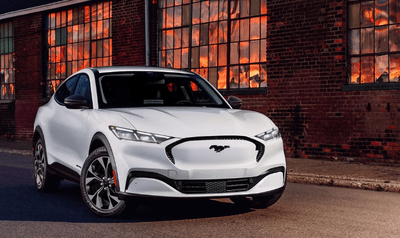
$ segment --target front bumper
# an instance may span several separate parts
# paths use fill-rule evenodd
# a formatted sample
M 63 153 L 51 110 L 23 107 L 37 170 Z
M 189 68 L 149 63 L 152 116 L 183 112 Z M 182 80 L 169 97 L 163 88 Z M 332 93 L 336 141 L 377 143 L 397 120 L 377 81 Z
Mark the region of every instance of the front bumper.
M 126 200 L 131 198 L 146 197 L 185 198 L 216 198 L 242 196 L 267 196 L 283 192 L 286 185 L 286 170 L 284 166 L 279 166 L 268 170 L 256 177 L 228 179 L 208 180 L 174 180 L 159 174 L 151 172 L 133 171 L 129 173 L 127 185 L 125 192 L 118 192 L 118 198 Z

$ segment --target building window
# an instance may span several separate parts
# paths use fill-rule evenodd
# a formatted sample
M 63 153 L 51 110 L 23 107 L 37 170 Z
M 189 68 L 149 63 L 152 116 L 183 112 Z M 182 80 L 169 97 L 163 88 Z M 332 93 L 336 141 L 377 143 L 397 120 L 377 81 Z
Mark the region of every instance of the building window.
M 199 74 L 210 81 L 216 88 L 224 90 L 258 88 L 267 86 L 266 56 L 267 42 L 267 0 L 209 0 L 205 1 L 195 0 L 160 0 L 159 5 L 159 65 L 163 67 L 170 67 L 190 70 Z
M 72 74 L 81 69 L 88 67 L 112 66 L 112 49 L 111 28 L 112 10 L 111 2 L 106 2 L 100 2 L 89 5 L 74 8 L 69 10 L 52 13 L 48 15 L 48 28 L 47 32 L 48 44 L 47 85 L 47 96 L 51 96 L 62 81 Z
M 13 27 L 12 22 L 8 23 L 1 23 L 0 26 L 0 85 L 1 89 L 0 96 L 0 100 L 9 99 L 15 99 L 15 78 L 13 58 L 14 46 Z
M 400 72 L 400 0 L 353 1 L 348 1 L 348 60 L 349 84 L 387 83 L 392 82 L 399 82 Z

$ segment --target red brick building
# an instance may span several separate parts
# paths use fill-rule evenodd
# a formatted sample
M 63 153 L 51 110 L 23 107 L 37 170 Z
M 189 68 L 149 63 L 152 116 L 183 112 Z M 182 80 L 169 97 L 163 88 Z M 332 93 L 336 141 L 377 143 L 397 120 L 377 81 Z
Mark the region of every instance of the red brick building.
M 399 80 L 400 58 L 400 0 L 355 1 L 351 0 L 172 0 L 115 0 L 101 1 L 79 0 L 61 0 L 20 1 L 4 0 L 0 12 L 0 137 L 28 141 L 32 135 L 32 127 L 37 108 L 47 101 L 59 84 L 72 73 L 84 67 L 114 65 L 153 65 L 191 70 L 206 78 L 219 89 L 223 95 L 235 95 L 244 100 L 243 108 L 259 111 L 270 117 L 281 129 L 287 156 L 305 158 L 344 159 L 390 163 L 400 163 L 400 84 Z

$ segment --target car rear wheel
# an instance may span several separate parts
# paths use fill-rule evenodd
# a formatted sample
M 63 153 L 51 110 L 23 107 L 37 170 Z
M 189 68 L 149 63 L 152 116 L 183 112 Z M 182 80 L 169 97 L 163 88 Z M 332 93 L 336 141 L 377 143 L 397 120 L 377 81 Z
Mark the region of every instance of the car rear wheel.
M 57 189 L 60 183 L 60 179 L 56 177 L 51 175 L 48 166 L 45 145 L 40 137 L 36 143 L 35 145 L 34 152 L 34 159 L 33 163 L 34 167 L 34 179 L 36 186 L 37 189 L 42 192 L 46 192 L 53 191 Z
M 85 162 L 83 166 L 80 182 L 80 186 L 83 199 L 90 209 L 96 214 L 102 216 L 115 216 L 123 212 L 126 206 L 125 201 L 118 198 L 116 192 L 116 182 L 114 179 L 114 170 L 108 153 L 106 147 L 100 147 L 91 153 Z

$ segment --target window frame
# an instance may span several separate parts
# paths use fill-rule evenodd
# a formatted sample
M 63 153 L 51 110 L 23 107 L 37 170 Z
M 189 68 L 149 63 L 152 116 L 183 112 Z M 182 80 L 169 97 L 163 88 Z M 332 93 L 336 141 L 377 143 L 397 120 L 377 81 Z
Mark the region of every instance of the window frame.
M 392 32 L 395 27 L 400 30 L 400 18 L 392 23 L 391 9 L 392 10 L 389 0 L 387 2 L 387 18 L 380 17 L 375 14 L 376 6 L 375 8 L 376 0 L 349 0 L 346 5 L 347 14 L 346 35 L 347 40 L 346 61 L 346 84 L 342 85 L 342 91 L 356 91 L 379 90 L 391 90 L 400 89 L 400 74 L 397 78 L 397 81 L 391 80 L 391 69 L 392 71 L 391 62 L 393 56 L 398 56 L 400 60 L 400 47 L 396 50 L 392 50 L 390 42 Z M 363 2 L 366 6 L 368 1 L 372 3 L 372 12 L 373 22 L 370 24 L 363 25 Z M 363 82 L 362 77 L 362 57 L 371 57 L 372 60 L 372 64 L 369 69 L 371 72 L 368 79 Z M 371 37 L 373 38 L 371 49 L 372 52 L 363 52 L 363 44 L 369 43 L 364 40 L 363 39 L 362 31 L 367 32 L 367 29 L 372 29 Z M 380 51 L 379 46 L 377 49 L 376 41 L 379 36 L 379 28 L 384 29 L 385 27 L 388 33 L 379 39 L 386 39 L 387 43 L 386 43 L 387 50 Z M 386 72 L 381 73 L 379 77 L 376 75 L 383 71 L 382 70 L 377 57 L 386 57 L 386 64 L 382 67 L 386 67 Z M 358 17 L 352 16 L 351 7 L 352 6 L 358 7 Z M 354 48 L 351 39 L 352 32 L 356 32 L 354 35 L 358 36 L 358 40 L 353 42 L 357 42 Z M 353 21 L 351 19 L 356 20 L 355 25 L 357 26 L 351 26 Z M 379 24 L 383 20 L 387 20 L 385 24 Z M 356 49 L 358 53 L 353 53 L 352 49 Z M 351 59 L 355 59 L 353 64 Z M 400 9 L 396 12 L 400 13 Z M 357 77 L 356 81 L 353 77 Z M 400 34 L 393 34 L 396 36 Z
M 158 42 L 158 65 L 165 68 L 168 61 L 168 56 L 167 51 L 176 51 L 173 39 L 171 48 L 166 47 L 168 43 L 167 37 L 168 37 L 167 31 L 173 32 L 177 30 L 183 32 L 184 28 L 189 28 L 189 41 L 186 47 L 181 46 L 177 48 L 181 53 L 183 48 L 188 49 L 188 63 L 187 68 L 180 65 L 179 69 L 189 70 L 196 73 L 205 78 L 216 87 L 221 94 L 226 95 L 239 94 L 237 95 L 256 94 L 266 94 L 268 85 L 267 44 L 268 40 L 267 30 L 268 24 L 267 0 L 263 0 L 255 1 L 260 9 L 255 14 L 252 9 L 257 9 L 251 6 L 253 0 L 248 0 L 249 6 L 247 15 L 233 17 L 231 13 L 231 0 L 226 1 L 225 17 L 220 17 L 221 11 L 217 11 L 216 16 L 217 20 L 211 20 L 211 1 L 205 1 L 195 0 L 187 1 L 181 0 L 182 3 L 177 5 L 173 4 L 169 6 L 167 2 L 172 2 L 169 0 L 164 0 L 164 7 L 162 1 L 157 5 L 159 23 L 157 24 Z M 211 66 L 208 57 L 208 64 L 205 68 L 197 67 L 192 67 L 192 59 L 193 51 L 198 49 L 200 62 L 200 53 L 202 46 L 206 46 L 208 51 L 212 47 L 216 48 L 216 61 L 215 65 Z M 234 20 L 238 25 L 242 21 L 247 21 L 250 29 L 250 21 L 258 21 L 258 35 L 253 40 L 251 29 L 248 30 L 248 39 L 241 39 L 243 35 L 239 33 L 237 40 L 231 39 L 231 27 Z M 239 45 L 243 43 L 248 45 L 248 62 L 240 62 L 240 56 L 238 55 L 237 63 L 231 63 L 231 43 Z M 205 2 L 209 2 L 208 7 L 209 19 L 202 23 L 202 10 L 199 10 L 200 14 L 198 23 L 194 23 L 193 9 L 197 3 L 200 7 Z M 225 24 L 225 30 L 226 41 L 220 42 L 220 36 L 216 36 L 217 40 L 210 44 L 210 28 L 212 24 L 217 26 L 217 32 L 221 32 L 219 28 L 221 24 Z M 180 25 L 175 26 L 173 21 L 168 23 L 167 11 L 170 9 L 175 9 L 176 6 L 181 7 L 181 18 Z M 223 66 L 219 64 L 219 47 L 224 44 L 226 45 L 226 62 Z M 239 87 L 232 87 L 230 82 L 231 76 L 231 71 L 236 67 L 239 78 L 238 83 Z M 201 30 L 204 25 L 208 26 L 207 43 L 202 45 Z M 251 56 L 253 52 L 250 49 L 250 44 L 253 43 L 258 46 L 257 61 L 252 61 Z M 241 68 L 247 68 L 244 72 L 246 76 L 247 87 L 241 87 L 240 76 Z M 188 25 L 183 25 L 184 17 L 183 6 L 189 6 L 189 16 Z M 199 28 L 199 44 L 193 44 L 193 27 Z M 226 87 L 219 87 L 218 74 L 221 67 L 225 78 L 222 80 Z M 250 67 L 256 67 L 256 74 L 251 76 Z M 215 79 L 211 79 L 210 69 L 216 72 Z M 222 0 L 217 0 L 217 6 L 220 10 Z M 251 82 L 258 82 L 256 87 L 250 86 Z M 266 10 L 262 11 L 260 6 L 264 4 Z M 172 18 L 175 16 L 174 10 L 171 10 Z M 238 5 L 242 5 L 242 1 L 238 1 Z M 202 70 L 206 71 L 207 78 Z M 265 79 L 261 79 L 260 76 L 265 76 Z M 238 54 L 240 54 L 240 50 L 238 46 Z M 172 26 L 168 28 L 167 24 Z M 264 25 L 261 23 L 265 21 Z
M 50 98 L 65 79 L 81 69 L 89 67 L 106 66 L 112 66 L 112 0 L 98 1 L 92 3 L 87 3 L 46 13 L 45 32 L 45 41 L 44 66 L 45 72 L 44 81 L 46 86 L 43 93 L 45 98 Z
M 7 22 L 0 22 L 0 103 L 9 102 L 15 100 L 15 80 L 16 82 L 14 59 L 15 52 L 14 41 L 14 25 L 12 20 Z

